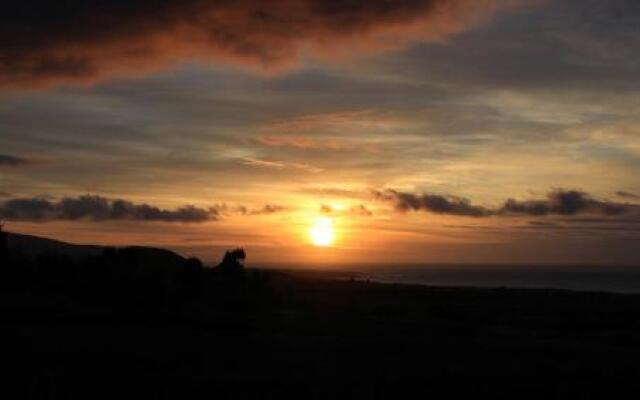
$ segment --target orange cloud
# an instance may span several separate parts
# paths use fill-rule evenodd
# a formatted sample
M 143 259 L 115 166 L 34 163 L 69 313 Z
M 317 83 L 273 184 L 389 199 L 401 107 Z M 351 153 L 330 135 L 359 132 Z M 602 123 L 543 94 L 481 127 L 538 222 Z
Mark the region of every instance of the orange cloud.
M 239 0 L 231 2 L 199 0 L 164 0 L 153 2 L 138 0 L 116 0 L 100 3 L 72 0 L 62 3 L 43 0 L 25 0 L 4 5 L 0 23 L 0 88 L 42 87 L 63 83 L 90 83 L 116 76 L 140 75 L 163 69 L 184 61 L 219 62 L 241 65 L 265 71 L 274 71 L 293 67 L 306 57 L 328 59 L 400 49 L 412 43 L 424 41 L 440 41 L 494 15 L 499 9 L 516 7 L 532 1 L 526 0 L 411 0 L 401 1 L 379 0 L 332 1 L 314 0 Z
M 286 134 L 296 134 L 303 132 L 310 134 L 326 132 L 341 132 L 345 130 L 358 131 L 373 129 L 388 129 L 401 127 L 405 124 L 401 119 L 386 115 L 382 115 L 376 110 L 361 110 L 333 112 L 307 115 L 300 117 L 279 121 L 271 125 L 267 130 L 269 132 L 276 132 Z
M 267 160 L 251 158 L 243 158 L 241 161 L 246 165 L 259 168 L 275 169 L 276 170 L 294 169 L 303 171 L 311 173 L 319 173 L 323 171 L 323 169 L 306 164 L 302 163 L 287 162 L 279 160 Z
M 315 139 L 300 135 L 264 135 L 257 138 L 256 140 L 260 145 L 268 147 L 291 147 L 303 149 L 318 149 L 339 150 L 352 148 L 353 146 L 343 141 L 334 138 L 322 139 Z

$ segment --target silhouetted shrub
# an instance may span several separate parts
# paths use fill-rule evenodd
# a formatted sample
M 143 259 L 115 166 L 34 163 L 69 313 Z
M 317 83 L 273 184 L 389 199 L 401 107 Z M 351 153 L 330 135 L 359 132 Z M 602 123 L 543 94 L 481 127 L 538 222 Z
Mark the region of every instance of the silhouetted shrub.
M 219 267 L 222 271 L 227 272 L 235 273 L 236 272 L 241 272 L 244 268 L 240 261 L 246 259 L 246 254 L 243 248 L 236 248 L 238 249 L 230 250 L 226 251 L 222 261 L 219 265 Z

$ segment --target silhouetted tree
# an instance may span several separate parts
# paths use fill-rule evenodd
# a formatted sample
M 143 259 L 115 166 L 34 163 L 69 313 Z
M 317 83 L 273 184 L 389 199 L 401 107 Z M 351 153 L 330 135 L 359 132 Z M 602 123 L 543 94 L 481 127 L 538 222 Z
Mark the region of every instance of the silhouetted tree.
M 229 272 L 239 272 L 243 271 L 244 267 L 240 261 L 246 259 L 246 254 L 243 248 L 236 248 L 238 249 L 230 250 L 226 251 L 223 259 L 219 266 L 222 271 Z

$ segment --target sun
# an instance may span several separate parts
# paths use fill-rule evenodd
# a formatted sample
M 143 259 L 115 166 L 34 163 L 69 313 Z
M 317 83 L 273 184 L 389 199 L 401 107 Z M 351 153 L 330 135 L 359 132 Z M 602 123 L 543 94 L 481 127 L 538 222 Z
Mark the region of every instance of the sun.
M 335 236 L 333 227 L 333 223 L 332 219 L 325 217 L 321 217 L 316 220 L 314 224 L 310 229 L 309 234 L 313 245 L 320 247 L 325 247 L 330 246 L 333 244 Z

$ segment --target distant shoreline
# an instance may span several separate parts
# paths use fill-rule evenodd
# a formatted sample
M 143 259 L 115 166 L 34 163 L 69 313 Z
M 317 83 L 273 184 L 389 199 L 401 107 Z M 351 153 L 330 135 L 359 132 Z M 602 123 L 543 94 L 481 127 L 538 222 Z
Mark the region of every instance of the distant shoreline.
M 407 268 L 400 265 L 390 266 L 386 269 L 354 270 L 329 270 L 315 269 L 311 270 L 284 268 L 255 268 L 266 270 L 280 271 L 296 275 L 344 280 L 366 281 L 388 284 L 401 284 L 434 287 L 492 289 L 559 290 L 578 292 L 598 292 L 622 294 L 640 294 L 640 267 L 630 267 L 558 266 L 554 268 L 549 266 L 522 266 L 512 269 L 464 265 L 458 264 L 443 268 L 429 269 L 426 265 L 422 268 Z

